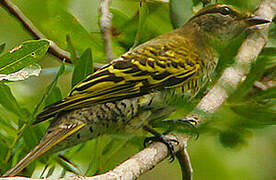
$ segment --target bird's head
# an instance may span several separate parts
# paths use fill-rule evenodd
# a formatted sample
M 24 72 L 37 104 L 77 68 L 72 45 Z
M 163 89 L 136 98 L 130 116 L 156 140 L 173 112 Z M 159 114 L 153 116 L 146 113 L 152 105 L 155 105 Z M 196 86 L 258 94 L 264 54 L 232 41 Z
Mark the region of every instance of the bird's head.
M 196 15 L 189 20 L 187 24 L 190 24 L 194 30 L 198 32 L 205 38 L 209 41 L 215 40 L 217 42 L 225 42 L 233 39 L 250 27 L 262 24 L 269 23 L 270 21 L 259 17 L 254 15 L 250 13 L 242 13 L 235 9 L 227 5 L 221 4 L 215 4 L 202 9 L 201 9 Z

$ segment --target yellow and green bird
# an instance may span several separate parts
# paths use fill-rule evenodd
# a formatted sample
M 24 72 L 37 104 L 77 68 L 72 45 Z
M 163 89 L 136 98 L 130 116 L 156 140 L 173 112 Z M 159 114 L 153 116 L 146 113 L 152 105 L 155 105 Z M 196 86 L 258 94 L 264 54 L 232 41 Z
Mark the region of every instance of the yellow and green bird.
M 89 76 L 74 87 L 68 97 L 47 107 L 37 116 L 35 124 L 54 117 L 44 137 L 38 145 L 11 169 L 3 175 L 6 176 L 14 176 L 35 159 L 50 149 L 54 152 L 64 149 L 105 134 L 125 134 L 132 133 L 140 129 L 150 130 L 147 125 L 154 121 L 165 119 L 173 112 L 178 110 L 174 102 L 175 98 L 190 98 L 196 95 L 199 89 L 209 80 L 211 75 L 215 68 L 218 60 L 218 48 L 223 49 L 236 37 L 249 27 L 261 24 L 268 23 L 269 21 L 252 15 L 248 13 L 243 14 L 231 7 L 221 4 L 216 4 L 202 9 L 183 26 L 171 32 L 164 34 L 136 47 L 103 67 Z

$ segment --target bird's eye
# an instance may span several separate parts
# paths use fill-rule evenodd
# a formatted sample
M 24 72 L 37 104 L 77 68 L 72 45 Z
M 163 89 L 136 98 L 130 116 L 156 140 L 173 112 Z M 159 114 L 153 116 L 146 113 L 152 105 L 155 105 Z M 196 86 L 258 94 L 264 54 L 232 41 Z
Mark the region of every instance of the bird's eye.
M 219 9 L 219 12 L 224 15 L 229 15 L 231 12 L 230 8 L 226 7 L 223 7 Z

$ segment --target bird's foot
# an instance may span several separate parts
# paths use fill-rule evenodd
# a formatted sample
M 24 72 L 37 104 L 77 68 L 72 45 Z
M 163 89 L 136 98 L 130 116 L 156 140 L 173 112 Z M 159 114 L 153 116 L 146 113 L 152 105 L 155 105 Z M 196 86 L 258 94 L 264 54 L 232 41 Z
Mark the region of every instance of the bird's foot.
M 168 148 L 168 152 L 170 155 L 169 161 L 172 162 L 173 162 L 175 158 L 175 157 L 174 153 L 175 155 L 174 147 L 172 143 L 173 142 L 177 143 L 178 144 L 179 142 L 177 140 L 168 138 L 164 135 L 159 133 L 151 128 L 147 126 L 144 126 L 143 129 L 149 132 L 154 135 L 153 137 L 149 137 L 145 138 L 144 143 L 144 147 L 146 147 L 146 144 L 154 142 L 160 142 L 164 143 L 167 147 Z

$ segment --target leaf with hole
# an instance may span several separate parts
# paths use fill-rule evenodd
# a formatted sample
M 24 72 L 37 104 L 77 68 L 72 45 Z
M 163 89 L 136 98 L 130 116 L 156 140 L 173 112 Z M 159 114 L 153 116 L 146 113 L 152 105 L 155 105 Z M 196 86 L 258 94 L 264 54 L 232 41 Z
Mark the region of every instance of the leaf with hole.
M 8 74 L 16 72 L 22 69 L 23 68 L 36 63 L 45 55 L 47 51 L 49 46 L 49 42 L 45 40 L 30 40 L 32 41 L 27 41 L 12 49 L 11 50 L 0 57 L 0 74 Z

